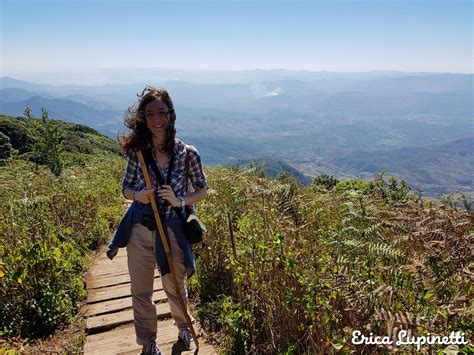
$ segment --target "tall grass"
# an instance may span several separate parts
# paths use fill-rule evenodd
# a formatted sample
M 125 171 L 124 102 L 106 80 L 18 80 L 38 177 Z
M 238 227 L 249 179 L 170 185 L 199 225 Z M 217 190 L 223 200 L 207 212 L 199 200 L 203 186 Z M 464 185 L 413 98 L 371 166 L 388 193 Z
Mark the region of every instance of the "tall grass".
M 198 251 L 198 275 L 191 287 L 201 295 L 198 311 L 201 322 L 209 329 L 225 334 L 225 348 L 232 353 L 318 353 L 338 350 L 370 353 L 382 351 L 374 345 L 352 345 L 351 339 L 352 330 L 361 330 L 364 334 L 393 335 L 403 328 L 420 335 L 429 333 L 447 335 L 453 330 L 465 331 L 467 339 L 472 338 L 473 320 L 473 267 L 472 250 L 473 232 L 472 215 L 411 196 L 405 186 L 392 179 L 385 181 L 382 175 L 372 182 L 352 181 L 340 182 L 331 192 L 319 186 L 302 187 L 287 175 L 271 182 L 257 171 L 243 171 L 228 169 L 213 169 L 209 174 L 211 190 L 208 199 L 199 206 L 199 213 L 208 229 L 205 241 Z M 425 346 L 423 350 L 430 351 L 440 346 Z M 410 351 L 409 346 L 398 350 Z M 384 350 L 397 350 L 389 346 Z
M 0 170 L 0 193 L 2 200 L 0 211 L 1 240 L 0 249 L 0 333 L 3 337 L 16 336 L 30 339 L 45 336 L 74 316 L 80 301 L 84 298 L 85 294 L 83 282 L 81 276 L 85 269 L 86 256 L 88 252 L 95 249 L 109 238 L 112 229 L 123 213 L 120 180 L 124 165 L 122 159 L 110 157 L 105 160 L 97 159 L 90 159 L 81 166 L 73 166 L 65 170 L 61 176 L 56 177 L 44 167 L 37 167 L 25 161 L 15 160 Z

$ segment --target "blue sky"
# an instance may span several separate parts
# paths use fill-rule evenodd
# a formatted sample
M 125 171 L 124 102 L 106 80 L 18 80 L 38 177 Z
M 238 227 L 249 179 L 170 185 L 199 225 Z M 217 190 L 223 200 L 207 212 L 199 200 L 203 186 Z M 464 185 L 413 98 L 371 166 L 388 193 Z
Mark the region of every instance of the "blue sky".
M 473 23 L 472 1 L 438 0 L 294 1 L 203 1 L 46 0 L 1 0 L 1 44 L 2 50 L 1 75 L 24 76 L 30 73 L 76 70 L 131 68 L 217 69 L 224 70 L 281 68 L 298 70 L 357 71 L 384 70 L 450 72 L 472 73 Z

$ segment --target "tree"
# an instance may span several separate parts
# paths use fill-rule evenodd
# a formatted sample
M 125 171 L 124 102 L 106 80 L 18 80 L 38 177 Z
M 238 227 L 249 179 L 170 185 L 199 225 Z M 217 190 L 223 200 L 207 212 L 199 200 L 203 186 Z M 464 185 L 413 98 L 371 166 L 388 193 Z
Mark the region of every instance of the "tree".
M 55 176 L 59 176 L 61 174 L 63 167 L 62 152 L 63 154 L 63 147 L 62 143 L 64 139 L 58 126 L 51 121 L 48 117 L 48 112 L 44 109 L 42 109 L 41 116 L 41 123 L 37 125 L 38 133 L 38 139 L 33 148 L 34 155 L 36 163 L 43 164 L 47 166 Z M 24 112 L 27 117 L 32 118 L 31 110 L 28 106 Z

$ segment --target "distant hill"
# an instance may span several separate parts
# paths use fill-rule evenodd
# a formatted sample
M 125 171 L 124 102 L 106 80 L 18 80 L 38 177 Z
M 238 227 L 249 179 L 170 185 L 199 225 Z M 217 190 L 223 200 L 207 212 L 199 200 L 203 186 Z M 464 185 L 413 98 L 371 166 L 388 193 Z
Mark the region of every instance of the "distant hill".
M 51 120 L 55 125 L 59 126 L 61 133 L 64 138 L 63 145 L 65 151 L 74 154 L 99 154 L 97 155 L 108 154 L 119 155 L 119 147 L 117 142 L 91 128 L 81 124 L 66 122 L 65 121 Z M 34 145 L 38 138 L 38 133 L 37 126 L 40 122 L 35 119 L 30 119 L 0 115 L 0 132 L 8 137 L 9 142 L 14 150 L 17 150 L 20 155 L 24 154 L 28 157 L 28 153 L 32 151 Z
M 312 182 L 312 178 L 302 173 L 298 170 L 283 162 L 269 158 L 262 158 L 258 159 L 251 159 L 231 161 L 226 164 L 228 166 L 234 166 L 240 168 L 245 168 L 254 167 L 260 169 L 262 169 L 266 176 L 270 178 L 275 178 L 280 174 L 285 172 L 290 174 L 296 178 L 301 184 L 307 185 Z
M 60 119 L 72 122 L 76 122 L 82 124 L 95 128 L 112 137 L 116 136 L 117 126 L 122 124 L 123 116 L 123 112 L 110 110 L 98 110 L 84 104 L 64 99 L 52 99 L 36 95 L 20 101 L 5 102 L 2 97 L 2 102 L 0 103 L 1 113 L 6 115 L 17 116 L 23 115 L 24 109 L 29 106 L 35 115 L 39 116 L 42 108 L 47 110 L 50 118 Z M 19 98 L 23 95 L 26 95 L 26 91 L 16 91 L 16 97 Z M 14 93 L 9 90 L 8 95 L 12 96 Z
M 30 99 L 32 97 L 40 95 L 38 92 L 32 91 L 16 88 L 7 88 L 3 89 L 0 89 L 0 104 L 3 109 L 3 103 L 16 102 Z M 41 93 L 41 96 L 45 97 L 50 99 L 54 97 L 45 93 Z

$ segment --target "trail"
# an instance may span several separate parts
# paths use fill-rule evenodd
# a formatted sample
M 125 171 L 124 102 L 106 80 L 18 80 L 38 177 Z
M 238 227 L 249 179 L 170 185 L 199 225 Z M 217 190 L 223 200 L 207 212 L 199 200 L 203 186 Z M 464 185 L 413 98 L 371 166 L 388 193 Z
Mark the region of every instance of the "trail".
M 139 354 L 142 347 L 136 344 L 135 335 L 133 324 L 132 301 L 130 290 L 130 280 L 128 272 L 126 248 L 122 248 L 112 262 L 107 258 L 104 252 L 97 258 L 91 267 L 87 276 L 87 284 L 88 296 L 85 314 L 86 318 L 86 329 L 87 335 L 84 348 L 84 354 Z M 158 325 L 157 342 L 163 354 L 193 354 L 195 351 L 185 351 L 183 344 L 177 337 L 178 331 L 171 318 L 169 305 L 162 287 L 161 280 L 158 270 L 156 268 L 155 273 L 153 300 L 156 304 Z M 200 349 L 198 354 L 218 354 L 217 350 L 205 342 L 202 336 L 199 336 Z M 195 326 L 196 331 L 202 335 L 198 325 Z

